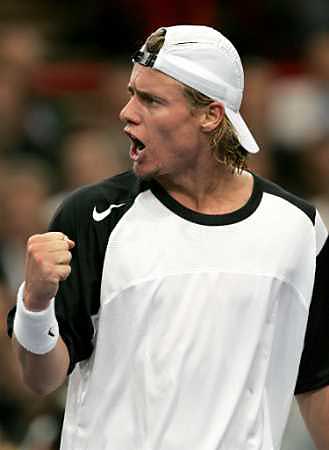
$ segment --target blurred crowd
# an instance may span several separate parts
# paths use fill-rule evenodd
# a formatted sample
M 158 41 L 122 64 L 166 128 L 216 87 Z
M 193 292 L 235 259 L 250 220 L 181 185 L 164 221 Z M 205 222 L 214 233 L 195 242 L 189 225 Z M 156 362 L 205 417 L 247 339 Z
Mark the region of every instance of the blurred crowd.
M 80 20 L 70 34 L 53 35 L 53 40 L 70 43 L 70 50 L 54 58 L 56 43 L 35 24 L 20 21 L 4 22 L 0 22 L 0 318 L 0 355 L 2 363 L 0 373 L 0 450 L 57 450 L 65 398 L 65 387 L 43 400 L 23 388 L 6 330 L 6 314 L 15 301 L 16 291 L 24 276 L 24 246 L 29 235 L 46 231 L 49 220 L 64 197 L 72 190 L 129 169 L 128 144 L 117 116 L 126 99 L 126 87 L 131 67 L 128 58 L 115 54 L 113 48 L 101 51 L 93 58 L 91 49 L 95 49 L 97 42 L 90 43 L 85 60 L 80 47 L 79 60 L 74 57 L 74 48 L 86 41 L 87 24 Z M 280 7 L 282 2 L 252 2 L 246 18 L 242 15 L 243 3 L 237 0 L 218 2 L 207 0 L 201 12 L 197 2 L 189 1 L 189 17 L 183 7 L 172 16 L 173 1 L 162 7 L 160 16 L 152 2 L 144 1 L 147 13 L 144 24 L 139 20 L 127 35 L 126 50 L 142 41 L 146 33 L 159 25 L 178 22 L 203 23 L 216 26 L 229 36 L 241 51 L 245 68 L 245 94 L 241 111 L 263 150 L 248 162 L 251 169 L 314 203 L 329 228 L 329 62 L 329 6 L 319 0 L 308 1 L 291 0 L 285 3 L 284 16 L 294 39 L 289 40 L 289 31 L 280 23 L 281 29 L 269 37 L 270 26 L 274 29 L 278 18 L 264 26 L 273 9 Z M 118 4 L 115 11 L 108 11 L 102 2 L 94 17 L 94 37 L 105 40 L 105 29 L 97 28 L 97 19 L 105 26 L 106 18 L 121 22 L 126 7 L 133 13 L 140 7 L 139 2 L 125 0 Z M 306 437 L 295 446 L 290 434 L 301 430 L 294 408 L 284 443 L 286 450 L 309 450 L 313 448 Z M 292 13 L 298 5 L 299 19 L 292 23 Z M 118 49 L 125 48 L 124 34 L 118 41 Z M 254 27 L 258 27 L 264 34 L 258 35 Z

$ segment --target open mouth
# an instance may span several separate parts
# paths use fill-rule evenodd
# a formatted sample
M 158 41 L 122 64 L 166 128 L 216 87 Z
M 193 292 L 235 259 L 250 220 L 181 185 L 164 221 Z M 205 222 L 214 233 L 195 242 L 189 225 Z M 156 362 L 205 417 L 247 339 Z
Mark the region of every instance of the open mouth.
M 132 143 L 130 149 L 130 156 L 132 160 L 137 161 L 140 157 L 142 153 L 145 148 L 145 144 L 140 140 L 133 135 L 129 133 L 127 133 Z
M 145 148 L 145 144 L 141 141 L 138 139 L 134 137 L 131 137 L 131 139 L 133 143 L 134 146 L 136 147 L 137 151 L 141 151 Z

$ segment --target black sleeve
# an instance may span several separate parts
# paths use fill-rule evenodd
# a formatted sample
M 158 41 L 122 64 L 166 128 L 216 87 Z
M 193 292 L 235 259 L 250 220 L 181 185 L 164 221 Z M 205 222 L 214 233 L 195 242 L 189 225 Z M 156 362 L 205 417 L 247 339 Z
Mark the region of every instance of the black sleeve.
M 295 394 L 300 394 L 309 391 L 318 389 L 329 384 L 329 269 L 329 239 L 328 237 L 317 258 L 316 267 L 315 279 L 306 332 L 304 346 L 295 390 Z
M 76 194 L 61 207 L 50 224 L 49 231 L 60 231 L 64 233 L 75 242 L 75 246 L 72 250 L 71 273 L 67 280 L 60 283 L 59 290 L 56 296 L 55 308 L 61 336 L 67 346 L 70 356 L 70 373 L 76 363 L 89 357 L 93 350 L 92 340 L 94 335 L 94 329 L 91 316 L 97 314 L 99 307 L 100 289 L 103 259 L 100 254 L 96 235 L 92 226 L 90 209 L 83 202 L 85 196 Z

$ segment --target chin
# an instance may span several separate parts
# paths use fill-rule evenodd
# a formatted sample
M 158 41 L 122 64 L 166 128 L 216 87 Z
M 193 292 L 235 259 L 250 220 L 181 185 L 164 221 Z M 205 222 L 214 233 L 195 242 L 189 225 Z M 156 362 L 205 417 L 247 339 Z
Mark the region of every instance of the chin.
M 142 165 L 143 164 L 134 163 L 133 166 L 133 171 L 137 177 L 147 180 L 147 179 L 151 179 L 160 175 L 160 170 L 157 168 L 148 168 Z

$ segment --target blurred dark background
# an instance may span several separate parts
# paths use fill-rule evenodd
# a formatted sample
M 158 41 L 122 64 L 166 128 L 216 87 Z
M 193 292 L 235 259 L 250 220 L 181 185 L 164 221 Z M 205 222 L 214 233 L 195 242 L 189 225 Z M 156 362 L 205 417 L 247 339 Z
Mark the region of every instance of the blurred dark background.
M 78 187 L 129 169 L 128 144 L 117 115 L 127 99 L 126 87 L 131 67 L 130 56 L 153 30 L 161 26 L 188 23 L 214 26 L 231 39 L 241 55 L 245 69 L 245 96 L 241 111 L 263 150 L 250 159 L 249 168 L 315 203 L 329 227 L 329 29 L 329 0 L 220 0 L 189 0 L 156 2 L 148 0 L 93 1 L 33 0 L 26 2 L 15 0 L 0 0 L 0 303 L 1 326 L 0 331 L 0 450 L 57 450 L 65 399 L 65 387 L 45 399 L 36 398 L 22 386 L 5 327 L 6 313 L 15 301 L 16 291 L 23 277 L 24 249 L 27 238 L 32 234 L 44 231 L 56 207 L 69 192 Z M 314 448 L 303 426 L 294 403 L 283 445 L 284 450 L 310 450 Z

